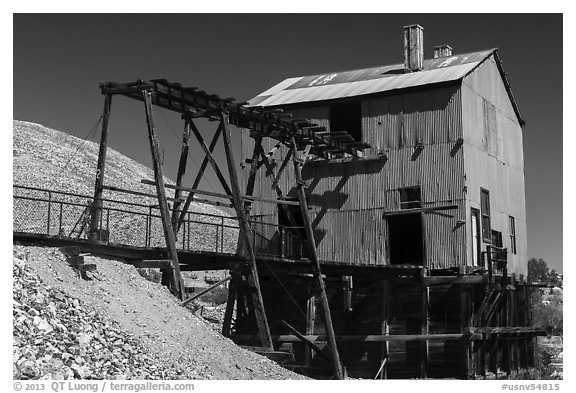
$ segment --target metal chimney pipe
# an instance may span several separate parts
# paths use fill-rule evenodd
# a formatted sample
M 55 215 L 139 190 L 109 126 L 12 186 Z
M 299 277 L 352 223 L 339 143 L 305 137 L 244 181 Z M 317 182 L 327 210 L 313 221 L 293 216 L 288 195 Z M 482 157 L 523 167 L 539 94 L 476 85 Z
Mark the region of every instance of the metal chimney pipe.
M 423 33 L 423 27 L 417 24 L 404 26 L 404 68 L 405 72 L 413 72 L 421 70 L 423 67 L 424 54 Z

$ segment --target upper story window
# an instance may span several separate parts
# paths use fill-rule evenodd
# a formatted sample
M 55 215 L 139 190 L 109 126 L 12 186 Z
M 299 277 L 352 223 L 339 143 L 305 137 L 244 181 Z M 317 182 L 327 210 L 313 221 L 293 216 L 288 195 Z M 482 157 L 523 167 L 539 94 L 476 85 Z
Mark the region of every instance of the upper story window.
M 513 216 L 509 216 L 509 227 L 510 245 L 510 249 L 511 253 L 516 254 L 517 254 L 516 236 L 515 219 Z
M 419 208 L 422 206 L 421 201 L 421 191 L 420 186 L 415 186 L 413 187 L 407 187 L 399 189 L 400 197 L 400 209 L 408 209 Z
M 349 101 L 345 102 L 335 103 L 329 106 L 329 114 L 330 130 L 331 132 L 342 131 L 347 131 L 355 141 L 362 141 L 362 108 L 361 101 Z
M 492 239 L 491 232 L 490 207 L 490 195 L 488 190 L 481 188 L 481 204 L 482 226 L 482 233 L 483 241 L 487 243 L 491 243 Z

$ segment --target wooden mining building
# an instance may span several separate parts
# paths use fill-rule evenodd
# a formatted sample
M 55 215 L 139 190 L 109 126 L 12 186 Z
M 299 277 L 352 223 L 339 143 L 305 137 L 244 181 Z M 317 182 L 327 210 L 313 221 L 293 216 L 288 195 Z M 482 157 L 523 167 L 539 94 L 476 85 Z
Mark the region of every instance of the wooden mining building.
M 359 159 L 325 150 L 326 160 L 310 156 L 301 170 L 319 259 L 354 266 L 347 275 L 326 275 L 326 283 L 334 327 L 342 362 L 350 376 L 374 377 L 385 359 L 379 378 L 465 377 L 488 370 L 526 368 L 534 363 L 533 336 L 527 329 L 503 329 L 489 327 L 527 327 L 531 324 L 524 281 L 527 259 L 522 120 L 496 49 L 456 55 L 449 46 L 435 47 L 433 59 L 424 59 L 423 27 L 415 25 L 405 27 L 404 64 L 286 79 L 250 100 L 250 106 L 282 110 L 326 128 L 326 134 L 335 140 L 371 145 Z M 292 274 L 282 278 L 300 305 L 297 309 L 278 289 L 274 280 L 267 280 L 261 275 L 262 291 L 273 336 L 289 333 L 280 321 L 286 321 L 297 330 L 311 336 L 324 334 L 324 324 L 315 312 L 317 293 L 312 279 Z M 252 211 L 252 217 L 264 223 L 286 224 L 289 215 L 300 216 L 299 207 L 280 208 L 264 203 Z M 256 252 L 280 246 L 286 255 L 307 257 L 306 249 L 297 242 L 278 244 L 281 238 L 267 232 L 270 241 L 256 242 Z M 301 345 L 292 345 L 298 359 L 306 365 L 321 366 L 326 360 Z M 255 180 L 257 194 L 274 198 L 273 177 L 261 170 Z M 287 195 L 296 200 L 294 172 L 289 168 L 279 187 L 292 190 Z M 501 259 L 499 276 L 486 280 L 487 259 Z M 242 133 L 243 156 L 250 157 L 255 140 Z M 274 157 L 279 165 L 290 151 L 281 146 Z M 473 335 L 465 338 L 444 339 L 442 334 L 469 333 Z M 262 144 L 271 151 L 278 141 L 264 138 Z M 236 334 L 249 333 L 251 328 L 238 323 Z M 380 341 L 382 335 L 391 335 L 390 341 Z M 384 266 L 382 270 L 362 268 Z M 511 277 L 501 275 L 506 268 Z M 257 232 L 265 231 L 265 224 Z
M 139 261 L 139 266 L 162 267 L 163 281 L 177 295 L 183 298 L 180 270 L 231 269 L 231 281 L 223 333 L 242 345 L 264 348 L 270 355 L 293 354 L 295 370 L 315 377 L 396 378 L 470 378 L 534 367 L 535 336 L 543 333 L 532 326 L 529 303 L 530 288 L 526 281 L 526 229 L 521 118 L 496 49 L 456 55 L 449 46 L 435 47 L 433 59 L 424 59 L 423 28 L 415 24 L 404 28 L 404 64 L 286 79 L 243 104 L 163 80 L 101 84 L 106 99 L 89 237 L 93 243 L 109 243 L 102 222 L 107 200 L 102 193 L 114 189 L 105 184 L 106 143 L 112 96 L 118 95 L 144 101 L 155 179 L 143 181 L 156 186 L 158 210 L 166 245 L 165 249 L 123 249 L 124 254 L 161 255 L 164 259 Z M 188 207 L 193 200 L 233 207 L 240 236 L 236 253 L 194 251 L 186 240 L 194 226 L 214 224 L 191 221 Z M 181 113 L 184 121 L 183 145 L 176 183 L 165 185 L 154 126 L 153 105 Z M 206 155 L 191 187 L 182 185 L 189 146 L 196 139 Z M 197 188 L 207 166 L 214 170 L 225 193 L 206 192 Z M 198 117 L 220 122 L 207 145 L 195 123 Z M 227 171 L 222 171 L 213 153 L 219 140 L 223 141 Z M 232 147 L 231 132 L 241 134 L 241 159 Z M 152 232 L 150 212 L 145 236 Z M 167 187 L 175 190 L 173 198 L 165 192 Z M 200 197 L 225 199 L 217 203 Z

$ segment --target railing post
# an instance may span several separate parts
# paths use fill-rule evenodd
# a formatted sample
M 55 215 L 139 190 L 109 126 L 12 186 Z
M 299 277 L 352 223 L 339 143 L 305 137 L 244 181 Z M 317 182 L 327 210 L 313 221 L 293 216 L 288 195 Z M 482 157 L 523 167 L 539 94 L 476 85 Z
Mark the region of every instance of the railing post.
M 63 207 L 63 202 L 60 202 L 60 206 L 59 221 L 59 226 L 58 235 L 59 237 L 62 231 L 62 225 Z
M 47 235 L 50 235 L 51 214 L 52 193 L 49 190 L 48 195 L 48 207 L 47 226 Z
M 190 250 L 190 213 L 189 211 L 187 215 L 188 217 L 187 225 L 188 227 L 188 234 L 187 245 L 187 249 Z

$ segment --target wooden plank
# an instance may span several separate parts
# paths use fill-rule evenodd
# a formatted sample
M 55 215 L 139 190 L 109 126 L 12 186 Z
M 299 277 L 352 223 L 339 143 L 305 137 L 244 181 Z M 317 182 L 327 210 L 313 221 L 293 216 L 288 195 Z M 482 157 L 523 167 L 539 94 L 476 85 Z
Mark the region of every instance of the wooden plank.
M 169 211 L 164 184 L 164 177 L 161 164 L 160 165 L 159 142 L 154 129 L 154 122 L 152 110 L 152 100 L 151 93 L 147 91 L 142 92 L 144 98 L 146 118 L 148 130 L 149 141 L 152 157 L 159 208 L 162 221 L 164 234 L 168 255 L 172 262 L 172 271 L 170 275 L 171 291 L 181 299 L 183 294 L 179 264 L 175 238 L 170 219 Z
M 344 376 L 337 347 L 328 300 L 325 289 L 325 284 L 323 280 L 312 227 L 310 218 L 308 214 L 308 209 L 306 197 L 304 189 L 304 182 L 301 171 L 303 163 L 297 159 L 297 146 L 294 136 L 291 139 L 291 146 L 294 151 L 293 160 L 297 185 L 297 189 L 303 221 L 306 233 L 308 246 L 312 260 L 312 269 L 318 283 L 320 290 L 321 303 L 324 311 L 325 327 L 328 334 L 329 342 L 329 346 L 332 352 L 334 370 L 337 379 L 342 380 Z
M 112 94 L 106 94 L 105 97 L 100 144 L 95 178 L 94 197 L 91 212 L 91 218 L 89 234 L 89 238 L 94 241 L 99 241 L 99 226 L 103 203 L 102 201 L 103 185 L 106 165 L 107 143 L 109 128 L 109 122 L 112 99 Z
M 248 275 L 248 281 L 253 290 L 252 295 L 253 305 L 261 341 L 263 348 L 273 349 L 270 331 L 264 307 L 259 281 L 256 260 L 250 233 L 251 233 L 247 218 L 241 202 L 241 195 L 235 159 L 231 142 L 229 119 L 228 114 L 222 110 L 221 115 L 221 124 L 223 128 L 223 139 L 230 178 L 231 187 L 234 199 L 233 203 L 235 207 L 239 224 L 240 231 L 245 247 L 244 246 L 250 268 L 250 272 Z
M 223 284 L 228 281 L 232 278 L 230 275 L 214 284 L 183 301 L 180 305 L 183 306 L 193 301 L 199 297 L 209 292 Z

